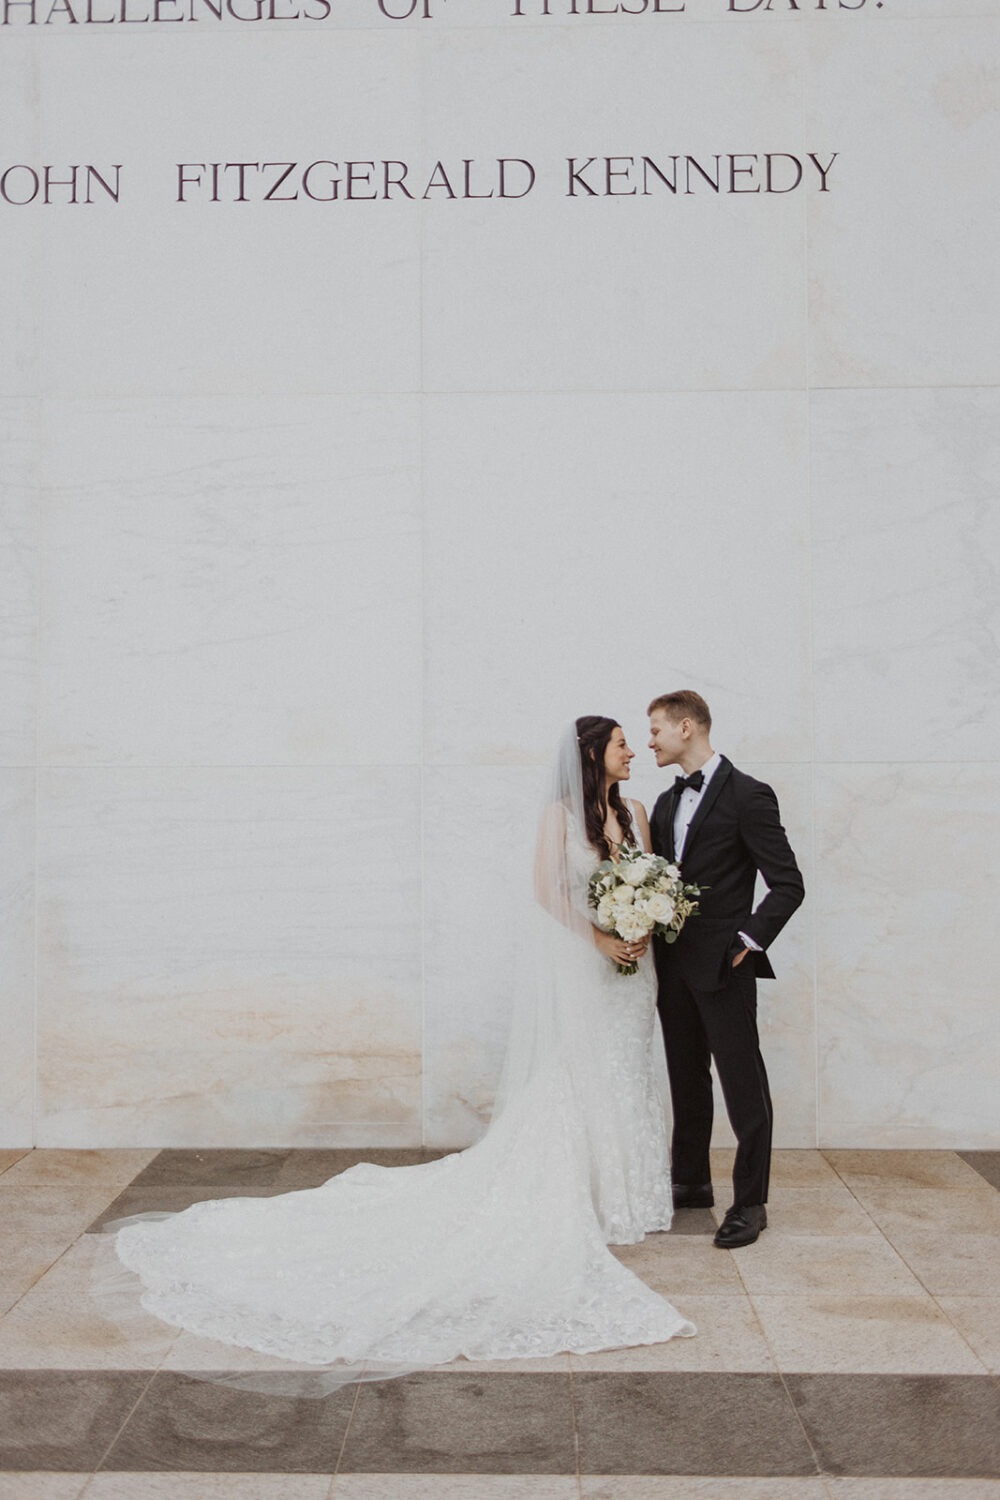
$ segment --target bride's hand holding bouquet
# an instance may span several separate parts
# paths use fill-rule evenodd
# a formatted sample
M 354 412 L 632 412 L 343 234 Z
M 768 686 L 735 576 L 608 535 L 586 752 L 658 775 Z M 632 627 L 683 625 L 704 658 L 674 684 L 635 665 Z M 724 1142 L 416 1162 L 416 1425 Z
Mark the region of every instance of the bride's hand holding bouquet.
M 625 847 L 617 860 L 604 860 L 595 869 L 588 886 L 588 903 L 596 912 L 595 923 L 599 932 L 621 940 L 626 946 L 622 952 L 613 944 L 605 946 L 595 935 L 595 940 L 621 973 L 627 975 L 637 973 L 637 959 L 645 950 L 651 935 L 661 936 L 668 943 L 674 942 L 688 917 L 697 911 L 700 887 L 683 881 L 678 866 L 661 857 L 633 847 Z

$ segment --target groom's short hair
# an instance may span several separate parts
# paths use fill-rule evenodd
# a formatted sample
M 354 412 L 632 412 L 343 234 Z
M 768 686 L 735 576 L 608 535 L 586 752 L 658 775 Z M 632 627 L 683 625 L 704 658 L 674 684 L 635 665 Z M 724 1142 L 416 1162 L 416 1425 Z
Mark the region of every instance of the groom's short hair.
M 673 724 L 688 716 L 707 731 L 711 729 L 712 719 L 708 705 L 701 695 L 691 690 L 681 690 L 656 697 L 650 704 L 646 714 L 651 715 L 656 711 L 662 711 Z

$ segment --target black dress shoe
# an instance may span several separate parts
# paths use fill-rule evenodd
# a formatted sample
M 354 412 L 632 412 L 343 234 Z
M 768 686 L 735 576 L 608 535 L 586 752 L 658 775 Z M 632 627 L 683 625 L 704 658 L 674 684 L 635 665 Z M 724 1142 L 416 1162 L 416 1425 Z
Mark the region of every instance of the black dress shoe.
M 745 1207 L 733 1207 L 728 1210 L 720 1227 L 714 1237 L 713 1243 L 718 1247 L 731 1249 L 750 1244 L 757 1240 L 761 1231 L 767 1226 L 766 1208 L 762 1205 L 753 1205 Z
M 714 1204 L 714 1196 L 711 1182 L 695 1185 L 673 1184 L 672 1191 L 674 1209 L 697 1208 L 711 1208 Z

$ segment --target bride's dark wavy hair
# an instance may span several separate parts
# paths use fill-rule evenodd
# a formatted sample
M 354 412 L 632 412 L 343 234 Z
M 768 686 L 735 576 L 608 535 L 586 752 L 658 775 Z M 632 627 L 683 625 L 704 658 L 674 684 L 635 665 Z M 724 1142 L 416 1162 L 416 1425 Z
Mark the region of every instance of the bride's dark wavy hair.
M 581 764 L 584 813 L 588 841 L 606 858 L 611 858 L 611 847 L 604 830 L 609 804 L 616 814 L 621 831 L 623 843 L 634 843 L 631 812 L 616 782 L 605 797 L 604 756 L 610 738 L 620 721 L 602 716 L 584 716 L 576 720 L 576 732 Z

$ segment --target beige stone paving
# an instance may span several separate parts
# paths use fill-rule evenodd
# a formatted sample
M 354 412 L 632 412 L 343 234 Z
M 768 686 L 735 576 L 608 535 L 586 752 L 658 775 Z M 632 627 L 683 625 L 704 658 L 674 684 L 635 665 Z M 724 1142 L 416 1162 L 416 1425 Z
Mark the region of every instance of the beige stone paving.
M 936 1299 L 942 1310 L 988 1369 L 995 1374 L 1000 1374 L 1000 1298 L 973 1296 L 939 1295 Z
M 825 1372 L 836 1373 L 983 1374 L 987 1368 L 930 1296 L 923 1294 L 903 1296 L 851 1296 L 823 1293 L 791 1296 L 754 1295 L 753 1304 L 780 1370 L 786 1373 Z
M 944 1189 L 978 1190 L 985 1180 L 954 1152 L 927 1150 L 889 1150 L 833 1149 L 825 1148 L 821 1154 L 839 1176 L 861 1197 L 869 1188 L 883 1189 L 890 1185 Z
M 95 1275 L 100 1276 L 100 1260 L 107 1258 L 111 1243 L 98 1236 L 85 1236 L 77 1240 L 59 1260 L 0 1321 L 0 1368 L 139 1369 L 157 1369 L 177 1336 L 177 1331 L 165 1325 L 132 1303 L 125 1323 L 110 1320 L 100 1299 L 94 1297 Z
M 893 1243 L 899 1254 L 928 1291 L 935 1295 L 954 1295 L 972 1292 L 978 1295 L 1000 1297 L 1000 1239 L 993 1234 L 955 1234 L 946 1230 L 928 1230 L 920 1232 L 896 1232 L 893 1237 Z
M 0 1238 L 45 1235 L 63 1235 L 67 1244 L 83 1233 L 118 1194 L 119 1188 L 110 1183 L 97 1183 L 65 1185 L 55 1184 L 20 1184 L 12 1177 L 14 1169 L 0 1176 Z
M 0 1315 L 6 1313 L 53 1265 L 64 1253 L 67 1247 L 65 1235 L 36 1233 L 26 1236 L 0 1234 Z
M 660 1477 L 623 1475 L 604 1478 L 582 1478 L 581 1500 L 1000 1500 L 1000 1482 L 989 1479 L 923 1479 L 739 1478 L 679 1476 Z M 525 1500 L 531 1500 L 531 1490 L 525 1492 Z
M 843 1184 L 834 1183 L 808 1187 L 777 1186 L 773 1189 L 767 1208 L 769 1225 L 768 1238 L 778 1235 L 878 1235 L 879 1227 L 868 1211 Z M 717 1217 L 721 1220 L 722 1214 L 717 1210 Z
M 878 1227 L 890 1238 L 909 1234 L 936 1231 L 949 1236 L 988 1234 L 1000 1237 L 1000 1193 L 980 1179 L 979 1187 L 948 1188 L 937 1191 L 894 1184 L 881 1188 L 867 1188 L 861 1201 L 864 1210 Z
M 21 1156 L 5 1173 L 5 1185 L 29 1186 L 60 1185 L 86 1186 L 92 1184 L 108 1185 L 121 1189 L 133 1180 L 138 1174 L 158 1153 L 158 1149 L 50 1150 L 35 1149 Z
M 996 1229 L 1000 1195 L 960 1158 L 947 1152 L 849 1152 L 780 1151 L 775 1157 L 770 1226 L 757 1244 L 736 1252 L 719 1252 L 707 1236 L 651 1235 L 642 1245 L 615 1249 L 620 1259 L 679 1306 L 699 1327 L 699 1338 L 593 1356 L 455 1366 L 471 1370 L 682 1370 L 960 1374 L 1000 1370 L 1000 1267 Z M 95 1258 L 107 1254 L 108 1242 L 80 1233 L 156 1152 L 12 1152 L 0 1153 L 0 1310 L 15 1303 L 0 1321 L 0 1368 L 242 1368 L 265 1368 L 275 1362 L 167 1328 L 139 1310 L 125 1329 L 106 1319 L 91 1302 Z M 222 1500 L 463 1500 L 731 1500 L 957 1500 L 1000 1500 L 1000 1480 L 864 1480 L 614 1476 L 584 1478 L 537 1476 L 347 1475 L 332 1484 L 330 1476 L 0 1474 L 0 1500 Z M 712 1153 L 721 1213 L 732 1152 Z
M 896 1479 L 886 1478 L 826 1479 L 830 1500 L 1000 1500 L 1000 1480 L 985 1478 L 958 1479 L 914 1478 Z
M 820 1235 L 782 1236 L 767 1230 L 755 1244 L 731 1252 L 745 1286 L 751 1295 L 803 1294 L 820 1291 L 857 1295 L 872 1295 L 917 1293 L 922 1289 L 917 1278 L 885 1239 L 877 1235 Z
M 729 1252 L 722 1252 L 712 1245 L 710 1236 L 651 1235 L 638 1245 L 613 1247 L 617 1258 L 650 1286 L 671 1300 L 679 1301 L 686 1295 L 734 1295 L 744 1290 L 739 1272 Z
M 831 1186 L 839 1184 L 841 1180 L 832 1165 L 820 1151 L 803 1149 L 776 1150 L 772 1159 L 771 1182 L 772 1191 L 787 1187 L 801 1188 L 819 1186 Z
M 0 1472 L 0 1500 L 78 1500 L 91 1477 L 88 1474 L 24 1472 Z
M 84 1493 L 84 1500 L 329 1500 L 333 1475 L 235 1474 L 167 1472 L 102 1474 L 95 1476 Z
M 821 1478 L 724 1478 L 693 1476 L 623 1476 L 583 1477 L 581 1487 L 582 1500 L 830 1500 Z
M 569 1356 L 574 1370 L 639 1371 L 701 1371 L 734 1372 L 774 1371 L 776 1366 L 750 1300 L 745 1296 L 698 1296 L 687 1294 L 677 1299 L 678 1308 L 699 1328 L 696 1338 L 676 1338 L 668 1342 L 649 1346 Z
M 353 1474 L 338 1476 L 334 1482 L 331 1500 L 579 1500 L 579 1482 L 572 1476 L 525 1475 L 495 1476 L 470 1474 L 462 1475 L 372 1475 Z

